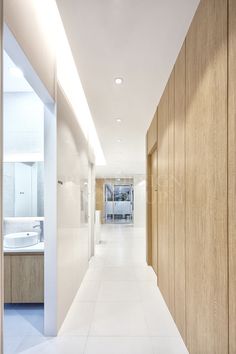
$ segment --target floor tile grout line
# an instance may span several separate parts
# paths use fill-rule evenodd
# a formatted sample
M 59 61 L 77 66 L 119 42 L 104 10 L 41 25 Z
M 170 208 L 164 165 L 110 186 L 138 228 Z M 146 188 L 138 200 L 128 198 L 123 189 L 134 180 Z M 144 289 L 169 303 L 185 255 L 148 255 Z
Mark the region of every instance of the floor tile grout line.
M 109 251 L 111 251 L 114 257 L 120 256 L 115 252 L 113 252 L 115 247 L 119 244 L 119 249 L 122 250 L 122 248 L 132 247 L 131 243 L 137 241 L 131 236 L 129 240 L 130 242 L 124 242 L 124 238 L 120 244 L 118 242 L 118 238 L 112 243 L 112 247 L 109 247 L 109 238 L 105 237 L 107 243 L 100 249 L 99 260 L 96 265 L 96 258 L 93 265 L 90 264 L 88 271 L 92 273 L 97 271 L 101 276 L 97 279 L 84 279 L 81 285 L 85 284 L 87 282 L 93 283 L 98 282 L 98 291 L 94 301 L 82 301 L 76 300 L 75 303 L 81 306 L 85 303 L 89 303 L 93 305 L 93 311 L 89 323 L 87 335 L 65 334 L 61 336 L 61 338 L 72 337 L 81 338 L 85 338 L 85 341 L 83 350 L 83 354 L 85 354 L 88 346 L 89 338 L 147 338 L 151 341 L 152 351 L 154 351 L 153 342 L 153 338 L 180 338 L 177 336 L 163 336 L 151 335 L 151 331 L 146 311 L 144 307 L 145 302 L 142 295 L 142 288 L 146 283 L 150 284 L 150 301 L 154 301 L 155 297 L 152 294 L 152 288 L 153 282 L 151 268 L 144 263 L 139 263 L 136 261 L 127 262 L 126 256 L 118 262 L 111 263 L 111 256 L 108 257 Z M 140 314 L 144 318 L 145 324 L 143 328 L 147 331 L 146 335 L 137 336 L 137 335 L 128 336 L 104 335 L 92 335 L 91 329 L 95 319 L 95 315 L 96 307 L 100 304 L 107 304 L 135 303 L 141 307 Z M 138 295 L 138 300 L 113 300 L 115 299 L 99 301 L 99 294 L 101 290 L 102 284 L 107 283 L 112 282 L 118 285 L 121 282 L 129 284 L 133 283 L 137 287 Z M 117 276 L 120 277 L 119 272 L 121 272 L 121 279 L 111 279 L 107 279 L 105 273 L 106 271 L 111 272 L 112 277 L 112 270 L 117 271 Z M 129 269 L 131 274 L 130 278 L 122 279 L 122 273 L 124 270 L 124 275 L 126 269 Z M 159 296 L 156 301 L 160 301 Z M 145 256 L 140 253 L 140 256 Z M 162 302 L 160 307 L 163 307 Z M 157 292 L 155 295 L 159 295 Z M 76 296 L 78 295 L 79 290 Z

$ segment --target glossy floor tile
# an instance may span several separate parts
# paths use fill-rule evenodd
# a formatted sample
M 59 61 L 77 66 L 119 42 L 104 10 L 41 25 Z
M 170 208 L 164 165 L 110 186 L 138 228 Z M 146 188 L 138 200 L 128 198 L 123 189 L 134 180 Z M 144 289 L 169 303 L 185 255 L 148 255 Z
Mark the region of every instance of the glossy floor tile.
M 137 282 L 135 281 L 103 281 L 101 284 L 97 300 L 99 302 L 136 302 L 140 301 L 139 287 Z
M 188 352 L 181 338 L 177 337 L 167 338 L 159 337 L 155 337 L 157 338 L 152 338 L 152 340 L 153 354 L 188 354 Z
M 87 343 L 86 347 L 85 354 L 125 354 L 153 354 L 153 348 L 152 343 L 148 337 L 89 337 Z
M 91 322 L 93 318 L 94 313 L 95 303 L 91 302 L 74 302 L 72 305 L 70 310 L 59 332 L 59 336 L 67 335 L 78 336 L 87 336 L 89 333 Z
M 90 335 L 93 336 L 121 336 L 125 337 L 134 336 L 148 336 L 148 328 L 145 319 L 145 317 L 141 302 L 111 302 L 110 301 L 106 302 L 96 303 L 96 306 L 93 319 L 91 324 Z
M 129 225 L 102 225 L 101 244 L 96 246 L 96 255 L 91 259 L 89 268 L 65 320 L 57 338 L 44 338 L 43 333 L 43 307 L 16 306 L 6 308 L 5 325 L 5 354 L 21 353 L 36 354 L 165 354 L 189 354 L 184 344 L 159 290 L 156 285 L 157 281 L 156 276 L 151 267 L 146 266 L 145 229 L 135 228 Z

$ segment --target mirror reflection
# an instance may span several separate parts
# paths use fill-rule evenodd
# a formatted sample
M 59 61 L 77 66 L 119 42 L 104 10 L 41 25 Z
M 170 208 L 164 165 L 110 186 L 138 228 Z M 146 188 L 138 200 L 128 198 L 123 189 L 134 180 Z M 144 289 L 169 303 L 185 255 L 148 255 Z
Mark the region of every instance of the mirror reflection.
M 3 211 L 5 217 L 25 217 L 36 216 L 40 217 L 44 216 L 44 202 L 43 198 L 44 184 L 44 162 L 6 162 L 4 165 L 4 179 L 3 184 L 4 196 Z

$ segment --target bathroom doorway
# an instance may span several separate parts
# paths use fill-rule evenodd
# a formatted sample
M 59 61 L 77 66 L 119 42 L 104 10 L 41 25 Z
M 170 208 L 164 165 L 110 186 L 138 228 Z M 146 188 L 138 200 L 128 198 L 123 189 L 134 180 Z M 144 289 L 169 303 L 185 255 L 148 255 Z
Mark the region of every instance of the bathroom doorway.
M 3 238 L 4 264 L 4 353 L 17 352 L 32 346 L 33 342 L 27 344 L 27 337 L 34 337 L 37 342 L 44 339 L 44 333 L 50 326 L 50 315 L 54 308 L 48 306 L 45 297 L 51 290 L 51 278 L 45 266 L 45 256 L 49 259 L 48 265 L 52 270 L 55 262 L 52 244 L 55 240 L 56 221 L 51 208 L 56 199 L 56 186 L 55 182 L 56 174 L 55 162 L 56 140 L 56 119 L 53 100 L 39 79 L 33 68 L 6 25 L 4 29 L 3 78 L 3 119 L 4 123 L 3 140 Z M 22 339 L 26 340 L 23 349 L 21 345 Z

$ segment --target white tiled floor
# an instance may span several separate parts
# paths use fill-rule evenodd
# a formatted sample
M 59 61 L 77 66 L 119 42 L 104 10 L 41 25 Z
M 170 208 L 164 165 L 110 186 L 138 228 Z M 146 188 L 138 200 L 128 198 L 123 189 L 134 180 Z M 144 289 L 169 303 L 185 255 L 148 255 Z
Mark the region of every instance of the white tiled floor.
M 156 277 L 152 269 L 145 264 L 145 235 L 143 229 L 136 229 L 129 225 L 103 225 L 102 230 L 102 243 L 96 247 L 96 255 L 92 260 L 84 280 L 57 338 L 46 338 L 42 336 L 42 314 L 36 307 L 36 312 L 31 311 L 31 318 L 25 309 L 20 309 L 21 313 L 19 316 L 19 309 L 14 310 L 6 316 L 5 354 L 21 353 L 60 354 L 188 354 L 176 327 L 156 285 Z M 12 326 L 20 329 L 12 330 Z

